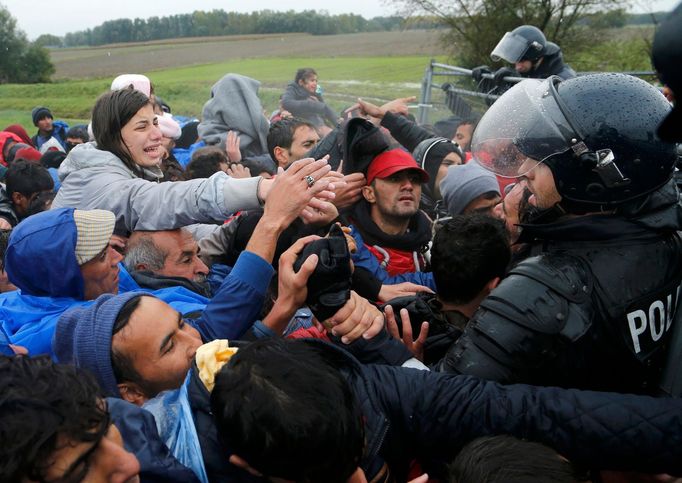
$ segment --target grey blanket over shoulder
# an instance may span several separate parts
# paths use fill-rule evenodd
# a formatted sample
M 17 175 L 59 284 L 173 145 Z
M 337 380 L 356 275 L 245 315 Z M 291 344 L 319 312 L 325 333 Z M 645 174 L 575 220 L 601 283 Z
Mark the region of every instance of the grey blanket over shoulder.
M 121 160 L 110 152 L 97 149 L 93 142 L 75 146 L 59 169 L 59 177 L 62 183 L 51 208 L 70 207 L 81 209 L 106 209 L 116 214 L 116 234 L 137 230 L 168 230 L 196 223 L 222 223 L 232 212 L 261 207 L 256 194 L 260 177 L 241 179 L 231 178 L 221 171 L 208 178 L 185 181 L 160 183 L 141 178 L 127 168 Z M 148 169 L 144 169 L 145 178 L 153 179 L 154 173 Z
M 211 90 L 211 98 L 205 103 L 202 113 L 202 120 L 198 126 L 198 132 L 201 138 L 209 145 L 224 144 L 229 130 L 238 131 L 240 138 L 240 149 L 243 157 L 259 155 L 267 153 L 267 137 L 270 125 L 264 115 L 262 105 L 257 95 L 260 82 L 248 77 L 236 74 L 227 74 L 214 85 Z

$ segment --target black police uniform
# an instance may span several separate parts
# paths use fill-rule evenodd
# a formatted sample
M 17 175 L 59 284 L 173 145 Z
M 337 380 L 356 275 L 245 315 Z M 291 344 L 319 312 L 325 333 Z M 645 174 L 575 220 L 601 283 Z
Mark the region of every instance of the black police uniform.
M 599 74 L 562 81 L 556 78 L 522 81 L 502 96 L 481 119 L 472 139 L 472 155 L 478 163 L 502 176 L 525 176 L 540 162 L 551 171 L 561 201 L 531 224 L 523 226 L 521 241 L 529 244 L 531 257 L 518 264 L 484 301 L 460 339 L 451 348 L 441 366 L 443 370 L 474 375 L 507 383 L 518 382 L 639 393 L 656 393 L 680 296 L 682 273 L 682 208 L 672 174 L 677 157 L 674 144 L 661 142 L 655 134 L 659 122 L 669 113 L 670 105 L 653 86 L 635 77 L 619 74 Z
M 523 238 L 531 240 L 531 253 L 536 254 L 518 264 L 481 305 L 463 335 L 450 350 L 441 364 L 440 370 L 474 375 L 506 383 L 525 383 L 633 393 L 654 393 L 659 381 L 673 316 L 679 303 L 682 274 L 682 240 L 676 230 L 682 229 L 682 211 L 675 186 L 670 183 L 652 196 L 655 204 L 647 214 L 635 219 L 606 215 L 594 215 L 566 219 L 548 224 L 523 226 Z

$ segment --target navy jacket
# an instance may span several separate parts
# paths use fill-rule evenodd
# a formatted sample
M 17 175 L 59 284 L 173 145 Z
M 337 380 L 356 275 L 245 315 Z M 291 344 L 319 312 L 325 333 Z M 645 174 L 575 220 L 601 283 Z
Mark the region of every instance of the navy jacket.
M 639 198 L 621 206 L 618 214 L 560 217 L 557 221 L 524 225 L 520 241 L 527 242 L 533 256 L 519 263 L 483 301 L 462 335 L 452 347 L 441 365 L 442 371 L 472 375 L 504 383 L 524 383 L 655 395 L 669 346 L 669 337 L 677 323 L 682 281 L 682 207 L 674 182 L 670 182 L 644 199 Z
M 517 385 L 505 386 L 471 377 L 447 375 L 396 367 L 348 363 L 342 370 L 358 397 L 368 424 L 366 466 L 375 458 L 381 458 L 389 464 L 399 481 L 405 475 L 407 463 L 414 457 L 425 463 L 425 468 L 432 474 L 431 468 L 438 469 L 442 462 L 452 458 L 467 442 L 484 435 L 506 434 L 547 444 L 576 463 L 594 468 L 632 470 L 656 473 L 682 474 L 682 421 L 679 416 L 682 409 L 682 399 L 656 399 L 648 397 Z
M 128 402 L 114 398 L 107 398 L 107 404 L 111 419 L 121 433 L 125 449 L 136 456 L 140 464 L 140 482 L 145 483 L 159 483 L 166 482 L 190 483 L 199 482 L 192 471 L 179 463 L 172 455 L 160 438 L 152 415 L 146 411 Z
M 396 481 L 406 481 L 407 465 L 417 458 L 432 477 L 442 477 L 444 462 L 451 460 L 464 445 L 477 437 L 499 434 L 506 434 L 547 444 L 576 463 L 592 468 L 630 470 L 658 473 L 682 474 L 682 400 L 518 385 L 506 386 L 472 377 L 450 375 L 384 365 L 362 365 L 345 351 L 320 341 L 306 341 L 318 347 L 321 357 L 328 359 L 339 369 L 354 391 L 366 422 L 366 446 L 362 464 L 369 482 L 386 463 Z M 196 378 L 189 390 L 190 398 L 207 468 L 214 463 L 224 468 L 219 478 L 209 477 L 211 481 L 253 481 L 253 477 L 225 463 L 230 453 L 216 442 L 216 434 L 210 414 L 207 391 Z

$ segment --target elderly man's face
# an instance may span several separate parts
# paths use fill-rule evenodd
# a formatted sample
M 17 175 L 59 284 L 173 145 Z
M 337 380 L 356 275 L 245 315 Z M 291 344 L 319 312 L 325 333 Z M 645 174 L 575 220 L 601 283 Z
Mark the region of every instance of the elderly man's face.
M 199 332 L 184 321 L 181 314 L 164 302 L 153 297 L 142 297 L 138 306 L 133 312 L 127 324 L 112 337 L 112 350 L 129 360 L 135 371 L 140 375 L 142 382 L 138 387 L 144 397 L 140 400 L 132 400 L 132 402 L 141 403 L 146 399 L 154 397 L 161 391 L 180 388 L 189 370 L 196 351 L 202 342 Z M 126 394 L 122 392 L 123 397 L 127 399 Z
M 170 231 L 160 231 L 153 234 L 153 244 L 166 254 L 164 265 L 161 269 L 154 272 L 158 275 L 173 277 L 179 277 L 198 282 L 204 282 L 209 272 L 208 268 L 198 256 L 199 252 L 199 248 L 192 235 L 188 232 L 184 230 L 174 230 Z
M 109 245 L 91 260 L 80 266 L 81 273 L 84 280 L 84 300 L 93 300 L 103 294 L 118 294 L 119 272 L 118 263 L 123 259 L 122 255 L 115 250 L 111 245 Z

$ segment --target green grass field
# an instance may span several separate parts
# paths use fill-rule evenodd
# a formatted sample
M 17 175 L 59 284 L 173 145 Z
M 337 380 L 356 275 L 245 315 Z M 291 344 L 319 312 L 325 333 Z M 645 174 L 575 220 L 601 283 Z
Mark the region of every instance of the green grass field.
M 279 96 L 291 78 L 292 66 L 315 65 L 328 102 L 337 110 L 349 105 L 359 96 L 378 101 L 388 100 L 400 96 L 419 95 L 419 82 L 430 59 L 421 55 L 400 57 L 328 58 L 311 60 L 306 58 L 266 58 L 239 60 L 216 64 L 176 68 L 145 72 L 154 82 L 156 93 L 171 105 L 174 113 L 196 116 L 200 115 L 203 103 L 209 98 L 211 86 L 226 73 L 238 73 L 258 79 L 263 83 L 259 94 L 267 112 L 277 108 Z M 30 110 L 37 105 L 46 105 L 52 110 L 56 118 L 64 119 L 71 123 L 84 121 L 89 118 L 92 105 L 97 96 L 106 91 L 110 85 L 111 77 L 79 81 L 62 81 L 50 84 L 12 85 L 0 85 L 0 128 L 12 123 L 21 123 L 30 133 L 34 130 L 30 118 Z
M 157 94 L 170 104 L 175 114 L 199 116 L 203 105 L 210 95 L 211 86 L 226 73 L 239 73 L 261 81 L 260 97 L 267 112 L 277 109 L 279 96 L 292 79 L 297 68 L 311 66 L 317 70 L 327 103 L 338 110 L 350 105 L 360 96 L 379 102 L 400 96 L 419 95 L 419 84 L 430 59 L 439 55 L 441 50 L 437 43 L 438 33 L 430 31 L 408 31 L 404 32 L 384 32 L 317 37 L 304 34 L 193 39 L 175 39 L 171 41 L 128 45 L 124 44 L 90 48 L 58 49 L 51 52 L 56 71 L 53 84 L 0 85 L 0 130 L 10 123 L 21 123 L 31 134 L 34 130 L 29 113 L 34 106 L 47 105 L 56 117 L 72 124 L 86 121 L 96 98 L 108 89 L 112 78 L 121 73 L 144 73 L 152 79 Z

